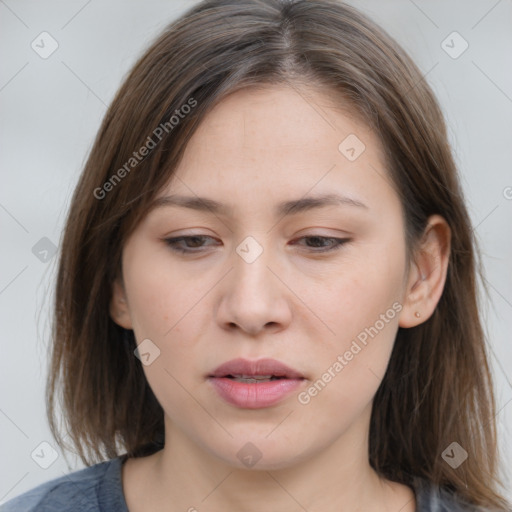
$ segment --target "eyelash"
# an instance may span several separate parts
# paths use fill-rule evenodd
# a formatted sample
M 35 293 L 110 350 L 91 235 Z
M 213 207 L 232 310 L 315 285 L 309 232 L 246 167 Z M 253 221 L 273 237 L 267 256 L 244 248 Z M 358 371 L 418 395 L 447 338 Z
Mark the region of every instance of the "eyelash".
M 181 247 L 176 244 L 182 241 L 186 241 L 192 239 L 200 239 L 213 238 L 205 235 L 196 235 L 192 236 L 182 236 L 174 238 L 163 239 L 171 249 L 176 252 L 186 254 L 199 253 L 200 251 Z M 327 249 L 315 250 L 311 251 L 314 253 L 323 253 L 332 252 L 341 249 L 342 246 L 351 241 L 349 238 L 342 239 L 342 238 L 318 236 L 319 235 L 312 235 L 299 238 L 298 240 L 309 239 L 330 240 L 336 243 Z M 196 248 L 201 250 L 201 247 Z

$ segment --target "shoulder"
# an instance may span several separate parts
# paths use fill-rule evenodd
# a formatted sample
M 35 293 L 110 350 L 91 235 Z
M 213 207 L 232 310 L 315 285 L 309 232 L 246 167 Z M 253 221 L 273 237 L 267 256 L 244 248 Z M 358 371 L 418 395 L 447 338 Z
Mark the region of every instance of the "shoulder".
M 494 512 L 493 510 L 477 506 L 464 501 L 461 497 L 457 495 L 445 488 L 434 484 L 425 479 L 418 477 L 413 477 L 413 485 L 416 496 L 417 507 L 416 512 Z
M 127 512 L 126 504 L 122 493 L 121 468 L 123 458 L 122 456 L 74 472 L 44 483 L 12 499 L 0 506 L 0 512 L 58 512 L 69 510 L 76 512 L 99 512 L 105 510 L 111 512 Z

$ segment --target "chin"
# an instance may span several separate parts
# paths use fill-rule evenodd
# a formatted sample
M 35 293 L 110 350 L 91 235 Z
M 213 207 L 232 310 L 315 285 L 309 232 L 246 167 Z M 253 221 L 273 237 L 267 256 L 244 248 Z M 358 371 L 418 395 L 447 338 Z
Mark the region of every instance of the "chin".
M 286 469 L 290 468 L 307 459 L 310 454 L 309 450 L 305 450 L 303 441 L 286 441 L 281 437 L 276 436 L 274 440 L 266 439 L 264 435 L 260 437 L 253 435 L 243 436 L 237 436 L 236 440 L 230 439 L 229 446 L 224 446 L 220 449 L 211 449 L 215 456 L 221 459 L 229 466 L 239 469 L 254 471 L 266 471 Z M 297 450 L 300 446 L 300 452 Z

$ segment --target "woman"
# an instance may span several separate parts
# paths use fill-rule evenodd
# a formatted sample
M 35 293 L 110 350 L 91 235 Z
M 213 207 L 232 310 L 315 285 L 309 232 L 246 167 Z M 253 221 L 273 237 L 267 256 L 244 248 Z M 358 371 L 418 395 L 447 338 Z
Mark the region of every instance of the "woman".
M 79 456 L 90 467 L 45 484 L 6 504 L 1 510 L 107 510 L 111 511 L 210 510 L 363 510 L 367 511 L 510 510 L 498 489 L 494 398 L 477 302 L 477 250 L 440 110 L 430 88 L 408 56 L 387 34 L 353 8 L 334 1 L 214 0 L 200 3 L 170 25 L 133 68 L 106 115 L 74 195 L 64 235 L 56 292 L 52 363 L 48 386 L 48 411 L 54 436 L 65 447 L 54 414 L 60 382 L 67 429 Z

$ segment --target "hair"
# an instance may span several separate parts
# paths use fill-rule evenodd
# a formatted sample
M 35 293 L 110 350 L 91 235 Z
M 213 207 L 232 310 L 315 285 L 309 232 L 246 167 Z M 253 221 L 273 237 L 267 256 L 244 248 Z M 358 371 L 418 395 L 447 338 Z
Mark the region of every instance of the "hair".
M 422 477 L 474 504 L 508 511 L 508 504 L 499 491 L 496 407 L 484 333 L 479 312 L 477 278 L 483 276 L 480 257 L 448 140 L 443 116 L 431 88 L 405 51 L 384 31 L 353 7 L 332 0 L 205 0 L 170 24 L 137 62 L 118 91 L 105 116 L 75 190 L 62 239 L 55 295 L 50 362 L 46 392 L 46 405 L 51 430 L 60 447 L 70 449 L 59 432 L 56 415 L 57 402 L 64 411 L 65 430 L 85 465 L 122 454 L 138 458 L 164 447 L 164 413 L 147 382 L 140 361 L 133 355 L 136 344 L 133 331 L 121 328 L 108 315 L 114 280 L 121 275 L 122 246 L 146 213 L 151 202 L 171 178 L 193 133 L 213 106 L 229 94 L 245 88 L 276 84 L 325 90 L 376 133 L 384 151 L 386 169 L 402 203 L 408 261 L 420 241 L 430 215 L 441 214 L 451 229 L 451 247 L 444 291 L 432 316 L 416 327 L 398 330 L 388 368 L 375 396 L 370 423 L 369 462 L 384 478 L 411 485 L 411 476 Z M 454 470 L 441 457 L 442 452 L 455 440 L 470 454 L 462 466 Z

